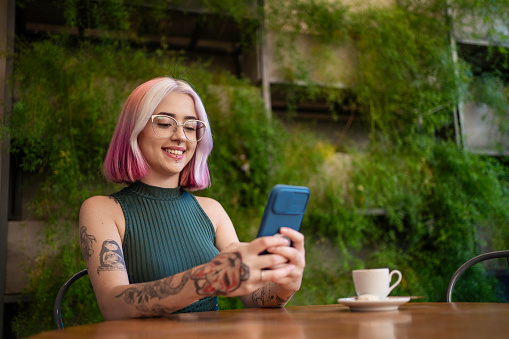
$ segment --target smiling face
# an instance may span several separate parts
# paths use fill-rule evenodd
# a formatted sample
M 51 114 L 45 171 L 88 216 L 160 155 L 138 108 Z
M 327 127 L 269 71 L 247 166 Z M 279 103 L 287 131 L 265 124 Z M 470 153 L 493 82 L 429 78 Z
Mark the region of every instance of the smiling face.
M 140 149 L 146 161 L 150 167 L 146 176 L 141 179 L 141 181 L 152 186 L 167 187 L 177 187 L 179 184 L 179 177 L 180 173 L 192 158 L 195 152 L 197 144 L 186 139 L 182 126 L 178 126 L 176 132 L 170 137 L 166 138 L 162 138 L 156 135 L 152 127 L 152 122 L 149 120 L 138 138 Z M 191 119 L 198 119 L 193 99 L 189 95 L 175 92 L 172 92 L 165 97 L 156 108 L 152 115 L 167 115 L 173 117 L 180 125 Z

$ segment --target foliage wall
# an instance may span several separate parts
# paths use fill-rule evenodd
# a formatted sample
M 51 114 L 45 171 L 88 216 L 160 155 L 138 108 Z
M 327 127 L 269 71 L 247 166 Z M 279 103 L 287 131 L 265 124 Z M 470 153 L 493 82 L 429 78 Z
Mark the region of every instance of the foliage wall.
M 286 32 L 276 37 L 281 50 L 292 52 L 280 54 L 288 81 L 308 85 L 287 94 L 290 100 L 325 98 L 331 103 L 331 117 L 345 98 L 345 91 L 326 89 L 313 83 L 311 73 L 335 54 L 322 53 L 320 62 L 309 62 L 292 46 L 303 25 L 320 40 L 322 51 L 329 51 L 344 43 L 355 46 L 356 69 L 348 96 L 371 130 L 369 147 L 360 150 L 344 145 L 334 145 L 311 134 L 307 125 L 288 134 L 284 124 L 266 113 L 258 88 L 233 76 L 208 70 L 208 62 L 190 63 L 183 53 L 160 49 L 146 50 L 140 37 L 135 47 L 109 38 L 93 43 L 84 36 L 77 38 L 54 36 L 42 41 L 18 42 L 15 63 L 15 102 L 9 131 L 14 152 L 24 170 L 44 177 L 32 205 L 33 217 L 45 220 L 47 225 L 41 238 L 44 248 L 31 275 L 31 282 L 27 294 L 34 302 L 26 304 L 13 325 L 20 337 L 52 328 L 52 304 L 58 288 L 69 275 L 84 267 L 76 235 L 79 206 L 90 195 L 111 193 L 121 187 L 105 183 L 100 171 L 101 163 L 124 99 L 135 86 L 150 78 L 166 74 L 190 81 L 204 100 L 211 122 L 215 145 L 210 161 L 214 186 L 200 193 L 220 200 L 233 220 L 242 241 L 254 237 L 269 189 L 275 182 L 310 186 L 312 197 L 302 228 L 307 237 L 307 266 L 302 289 L 292 300 L 291 305 L 335 303 L 337 298 L 354 294 L 350 272 L 355 268 L 380 266 L 400 269 L 405 276 L 397 294 L 424 295 L 427 301 L 443 301 L 448 280 L 459 264 L 486 248 L 507 248 L 509 243 L 508 181 L 506 159 L 496 159 L 465 153 L 455 143 L 452 108 L 474 83 L 468 63 L 451 61 L 447 21 L 443 19 L 444 1 L 403 1 L 401 6 L 352 9 L 340 2 L 287 0 L 267 3 L 264 14 L 270 30 Z M 82 9 L 84 2 L 63 1 L 69 25 L 83 29 L 90 25 L 110 30 L 125 31 L 135 38 L 165 18 L 157 9 L 136 20 L 136 1 L 103 1 Z M 64 310 L 65 324 L 102 321 L 87 278 L 69 292 Z M 503 300 L 498 284 L 493 279 L 486 283 L 457 284 L 457 295 L 469 300 Z M 248 9 L 238 3 L 206 1 L 211 11 L 226 11 L 240 22 Z M 477 1 L 451 1 L 458 9 L 475 10 Z M 221 308 L 240 307 L 235 300 L 221 298 Z M 483 266 L 470 271 L 464 280 L 482 276 Z M 502 113 L 507 105 L 507 95 L 495 96 Z M 499 89 L 505 86 L 494 73 L 489 75 Z M 87 11 L 95 21 L 83 21 L 79 11 Z M 507 2 L 494 0 L 492 8 L 507 8 Z M 246 24 L 246 37 L 251 35 L 254 23 Z M 154 9 L 162 8 L 166 1 L 153 1 Z M 102 13 L 114 13 L 107 21 Z M 153 25 L 139 23 L 150 18 Z M 383 215 L 370 213 L 382 209 Z
M 371 129 L 369 147 L 360 151 L 340 144 L 335 147 L 347 151 L 346 165 L 336 169 L 341 174 L 334 178 L 323 177 L 323 190 L 314 201 L 318 203 L 310 220 L 312 227 L 339 248 L 337 260 L 346 273 L 353 267 L 397 266 L 406 272 L 404 284 L 414 294 L 423 294 L 430 300 L 443 300 L 448 278 L 462 262 L 484 250 L 507 248 L 507 178 L 506 159 L 482 157 L 463 152 L 456 142 L 454 108 L 463 100 L 485 103 L 494 108 L 502 122 L 498 127 L 504 136 L 509 133 L 506 127 L 509 109 L 509 98 L 507 94 L 508 54 L 506 48 L 493 44 L 482 62 L 489 63 L 492 53 L 498 53 L 503 57 L 498 67 L 485 72 L 479 71 L 461 59 L 454 61 L 450 37 L 453 25 L 461 22 L 471 24 L 478 17 L 483 24 L 502 22 L 509 9 L 509 2 L 504 0 L 487 3 L 473 0 L 443 1 L 399 1 L 393 6 L 370 6 L 365 3 L 288 0 L 282 3 L 273 1 L 266 3 L 266 25 L 273 34 L 283 72 L 289 82 L 307 84 L 298 97 L 289 92 L 288 99 L 297 103 L 321 96 L 331 103 L 331 116 L 345 102 L 355 106 Z M 337 61 L 336 49 L 351 45 L 352 60 L 355 70 L 346 80 L 349 90 L 333 89 L 317 86 L 317 80 L 326 78 L 329 83 L 345 82 L 344 74 L 319 74 Z M 467 300 L 496 299 L 499 295 L 482 285 L 458 286 L 455 293 Z M 489 42 L 507 41 L 509 36 L 494 28 L 472 36 Z M 299 39 L 303 36 L 312 36 L 316 44 L 312 52 L 299 48 Z M 331 274 L 323 278 L 332 284 L 347 281 L 331 267 Z M 483 267 L 476 267 L 469 275 L 482 274 Z M 381 216 L 370 213 L 380 208 L 385 213 Z M 316 276 L 325 276 L 325 270 L 317 270 Z M 335 294 L 327 299 L 333 303 Z

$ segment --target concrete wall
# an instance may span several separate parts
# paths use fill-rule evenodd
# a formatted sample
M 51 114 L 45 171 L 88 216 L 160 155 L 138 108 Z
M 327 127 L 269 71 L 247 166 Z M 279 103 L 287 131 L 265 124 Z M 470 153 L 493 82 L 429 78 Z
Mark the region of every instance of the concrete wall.
M 464 147 L 470 151 L 483 154 L 492 155 L 509 155 L 509 139 L 507 135 L 503 135 L 499 129 L 500 119 L 496 116 L 491 108 L 485 104 L 478 104 L 474 102 L 463 103 L 461 112 L 462 116 L 462 130 L 464 141 Z

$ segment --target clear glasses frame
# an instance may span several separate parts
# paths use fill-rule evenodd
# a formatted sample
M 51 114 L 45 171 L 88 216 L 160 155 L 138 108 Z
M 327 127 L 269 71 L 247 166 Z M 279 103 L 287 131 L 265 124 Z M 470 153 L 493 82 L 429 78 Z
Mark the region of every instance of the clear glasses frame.
M 206 123 L 200 120 L 194 119 L 185 121 L 183 124 L 179 124 L 176 119 L 170 116 L 166 115 L 152 115 L 149 120 L 151 120 L 152 128 L 154 132 L 158 137 L 163 138 L 169 138 L 173 136 L 177 130 L 178 126 L 182 126 L 184 134 L 187 140 L 191 142 L 198 142 L 204 137 L 207 126 Z M 174 124 L 162 124 L 168 127 L 161 127 L 157 122 L 153 123 L 155 118 L 162 118 L 169 119 Z M 188 132 L 196 134 L 196 138 L 190 138 L 187 134 Z M 162 136 L 162 130 L 168 130 L 170 133 L 165 132 Z M 194 124 L 195 124 L 201 127 L 196 128 Z M 157 130 L 161 131 L 158 134 Z

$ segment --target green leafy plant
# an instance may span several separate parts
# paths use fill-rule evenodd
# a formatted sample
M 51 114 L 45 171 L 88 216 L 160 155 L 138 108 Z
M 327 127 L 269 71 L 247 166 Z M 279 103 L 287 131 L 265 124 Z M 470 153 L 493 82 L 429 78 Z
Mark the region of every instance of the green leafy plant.
M 339 3 L 329 6 L 321 1 L 309 1 L 302 7 L 294 0 L 270 7 L 268 28 L 275 37 L 276 55 L 287 81 L 300 86 L 299 93 L 302 100 L 314 99 L 318 80 L 313 76 L 325 59 L 334 62 L 338 46 L 351 46 L 356 69 L 347 80 L 349 96 L 354 98 L 358 111 L 371 128 L 369 148 L 360 150 L 339 146 L 347 151 L 351 159 L 340 170 L 348 172 L 339 179 L 323 176 L 321 185 L 326 186 L 310 205 L 309 224 L 323 247 L 338 246 L 341 254 L 333 260 L 346 271 L 363 266 L 392 266 L 402 268 L 406 273 L 400 291 L 425 295 L 431 300 L 443 300 L 448 279 L 461 263 L 486 248 L 507 248 L 508 238 L 500 233 L 507 226 L 499 222 L 508 218 L 502 206 L 507 203 L 507 180 L 504 162 L 464 153 L 454 141 L 453 107 L 466 97 L 473 76 L 466 61 L 453 61 L 449 35 L 452 28 L 445 14 L 450 9 L 457 23 L 475 17 L 499 19 L 509 6 L 508 1 L 498 1 L 491 6 L 482 6 L 476 1 L 400 1 L 399 5 L 346 7 Z M 484 102 L 506 115 L 507 96 L 499 79 L 491 74 L 489 82 L 475 82 L 482 90 Z M 459 287 L 466 300 L 494 300 L 501 297 L 496 282 Z M 315 50 L 325 51 L 320 58 L 306 58 L 309 52 L 298 48 L 298 39 L 309 36 L 321 46 Z M 326 79 L 330 83 L 345 82 L 344 73 L 337 73 Z M 344 94 L 328 96 L 331 103 L 343 104 Z M 292 103 L 296 91 L 290 85 L 287 98 Z M 319 6 L 319 11 L 302 10 L 306 6 Z M 484 272 L 484 267 L 476 267 L 477 274 Z

